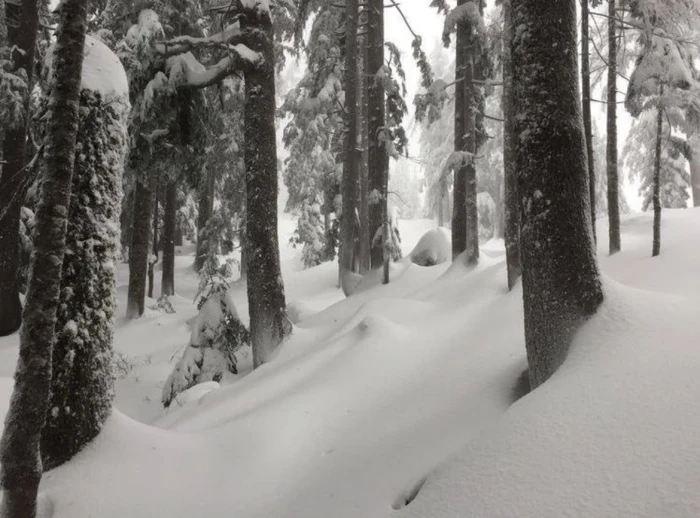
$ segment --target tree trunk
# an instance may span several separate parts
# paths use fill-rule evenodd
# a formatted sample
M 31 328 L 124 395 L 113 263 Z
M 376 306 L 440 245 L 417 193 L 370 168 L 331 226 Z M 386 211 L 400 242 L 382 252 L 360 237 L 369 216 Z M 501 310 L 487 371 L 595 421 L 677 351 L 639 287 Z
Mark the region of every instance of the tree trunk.
M 159 251 L 158 232 L 159 198 L 157 190 L 154 194 L 153 220 L 152 235 L 152 253 L 155 259 L 151 258 L 148 262 L 148 297 L 153 299 L 154 275 L 155 265 L 157 261 Z
M 454 152 L 466 151 L 468 149 L 467 134 L 467 89 L 465 77 L 466 76 L 468 55 L 467 48 L 469 38 L 468 28 L 464 22 L 460 22 L 457 27 L 455 53 L 456 51 L 455 72 L 455 80 L 459 81 L 455 85 L 454 138 Z M 452 232 L 452 252 L 453 260 L 459 255 L 466 250 L 467 230 L 467 216 L 466 212 L 467 194 L 467 168 L 466 164 L 454 169 Z M 458 6 L 465 4 L 467 0 L 458 0 Z
M 583 322 L 595 313 L 603 298 L 591 231 L 588 174 L 578 81 L 576 0 L 522 0 L 513 3 L 512 26 L 520 29 L 511 42 L 514 95 L 520 116 L 515 120 L 516 148 L 516 166 L 520 199 L 525 334 L 531 384 L 534 389 L 547 380 L 564 361 L 574 334 Z
M 369 233 L 370 241 L 374 243 L 374 239 L 378 232 L 382 232 L 383 222 L 383 200 L 386 170 L 388 164 L 384 143 L 380 141 L 380 134 L 385 125 L 385 94 L 382 83 L 376 79 L 377 74 L 384 65 L 384 7 L 383 0 L 368 0 L 368 31 L 367 38 L 368 50 L 367 54 L 368 90 L 368 181 L 370 193 L 369 218 Z M 371 268 L 376 269 L 383 265 L 384 246 L 379 245 L 371 247 Z
M 255 7 L 244 9 L 244 15 L 241 19 L 242 30 L 249 47 L 262 55 L 263 60 L 245 71 L 245 117 L 244 126 L 247 210 L 246 221 L 247 249 L 249 253 L 247 290 L 249 303 L 250 327 L 254 367 L 258 367 L 267 361 L 284 338 L 291 333 L 292 327 L 287 315 L 284 288 L 280 268 L 277 207 L 278 184 L 275 116 L 275 74 L 274 33 L 269 11 L 259 7 L 256 2 Z
M 345 124 L 346 130 L 344 148 L 344 155 L 342 185 L 342 210 L 341 281 L 344 277 L 342 270 L 354 272 L 356 214 L 359 198 L 359 171 L 361 156 L 358 139 L 358 39 L 357 35 L 358 21 L 358 5 L 357 0 L 346 0 L 345 88 L 345 109 L 346 117 Z M 351 287 L 342 281 L 342 288 L 347 297 L 351 292 Z
M 621 248 L 620 226 L 619 189 L 617 139 L 617 46 L 615 0 L 609 0 L 608 37 L 609 41 L 608 70 L 607 111 L 607 176 L 608 188 L 607 192 L 608 200 L 609 236 L 609 251 L 611 255 L 618 252 Z
M 465 225 L 466 233 L 465 240 L 466 262 L 469 266 L 477 264 L 479 259 L 479 232 L 477 194 L 477 184 L 475 158 L 477 153 L 476 140 L 476 99 L 474 82 L 474 42 L 472 25 L 467 23 L 465 30 L 468 36 L 465 63 L 464 77 L 465 93 L 465 149 L 470 155 L 464 170 L 466 191 L 465 198 Z
M 55 328 L 56 340 L 54 345 L 49 409 L 41 437 L 41 454 L 45 469 L 51 469 L 67 461 L 98 435 L 111 412 L 114 393 L 113 352 L 112 343 L 116 305 L 116 264 L 119 245 L 119 220 L 122 192 L 122 171 L 128 136 L 126 126 L 128 97 L 120 102 L 106 101 L 97 93 L 83 88 L 80 100 L 80 115 L 77 141 L 79 150 L 90 150 L 89 153 L 76 152 L 66 240 L 66 254 L 63 262 L 60 295 Z
M 171 296 L 175 294 L 174 273 L 175 249 L 175 236 L 177 212 L 177 187 L 176 182 L 172 181 L 165 186 L 164 203 L 164 227 L 162 240 L 163 256 L 162 273 L 161 296 Z
M 78 122 L 82 61 L 87 21 L 87 0 L 67 0 L 62 3 L 53 64 L 53 87 L 50 100 L 45 145 L 45 171 L 40 202 L 36 216 L 34 247 L 30 267 L 29 282 L 20 337 L 20 348 L 14 387 L 0 448 L 1 475 L 3 494 L 0 516 L 15 518 L 36 517 L 36 498 L 42 471 L 42 464 L 39 448 L 41 433 L 48 407 L 56 317 L 65 245 L 67 218 L 70 199 Z
M 513 95 L 513 84 L 511 50 L 511 46 L 513 38 L 512 9 L 511 0 L 505 0 L 504 5 L 504 12 L 506 41 L 504 46 L 503 69 L 504 86 L 503 91 L 504 131 L 504 148 L 503 152 L 504 168 L 505 241 L 508 289 L 512 290 L 521 276 L 519 199 L 517 187 L 516 151 L 517 135 L 515 125 L 515 99 Z
M 652 257 L 656 257 L 660 254 L 661 238 L 661 216 L 662 208 L 660 198 L 660 180 L 662 144 L 663 126 L 663 107 L 662 100 L 664 93 L 664 88 L 661 84 L 657 112 L 657 131 L 655 151 L 655 157 L 653 183 L 653 192 L 652 197 L 654 213 L 653 224 L 653 238 Z
M 689 158 L 688 157 L 690 171 L 691 187 L 694 207 L 700 207 L 700 149 L 694 148 L 696 149 L 690 148 Z M 697 141 L 694 138 L 693 141 Z M 690 140 L 688 144 L 690 146 Z
M 209 250 L 209 240 L 206 234 L 207 224 L 212 215 L 215 184 L 215 174 L 208 166 L 205 170 L 206 179 L 206 183 L 200 195 L 197 225 L 197 242 L 195 262 L 195 271 L 201 270 Z
M 19 296 L 18 272 L 20 257 L 20 225 L 21 209 L 24 197 L 24 168 L 27 162 L 26 155 L 26 140 L 29 121 L 29 94 L 24 101 L 25 120 L 18 121 L 0 131 L 0 138 L 4 130 L 2 158 L 5 162 L 0 169 L 0 336 L 5 336 L 15 332 L 20 327 L 22 309 Z M 38 1 L 25 1 L 21 3 L 1 3 L 0 9 L 5 8 L 9 19 L 19 20 L 19 24 L 7 24 L 7 45 L 16 47 L 13 57 L 16 70 L 23 68 L 28 76 L 28 92 L 32 91 L 34 55 L 38 22 Z
M 153 200 L 157 187 L 157 173 L 151 172 L 148 178 L 148 183 L 137 180 L 134 195 L 134 212 L 131 247 L 129 257 L 129 276 L 128 295 L 126 315 L 127 319 L 134 319 L 143 315 L 145 308 L 146 283 L 150 242 L 151 238 L 151 219 L 153 207 Z
M 370 232 L 369 210 L 368 147 L 368 92 L 367 59 L 368 46 L 366 35 L 359 35 L 358 40 L 358 76 L 359 88 L 358 103 L 359 107 L 358 120 L 358 129 L 361 152 L 359 171 L 360 178 L 359 203 L 359 273 L 366 274 L 371 268 L 371 262 L 370 253 L 372 236 Z M 363 9 L 363 20 L 366 25 L 367 11 Z
M 581 0 L 582 11 L 581 18 L 581 32 L 582 36 L 581 49 L 582 102 L 584 131 L 586 140 L 586 144 L 589 178 L 589 192 L 591 209 L 592 234 L 595 243 L 596 237 L 596 177 L 593 145 L 591 103 L 590 68 L 589 31 L 589 0 Z

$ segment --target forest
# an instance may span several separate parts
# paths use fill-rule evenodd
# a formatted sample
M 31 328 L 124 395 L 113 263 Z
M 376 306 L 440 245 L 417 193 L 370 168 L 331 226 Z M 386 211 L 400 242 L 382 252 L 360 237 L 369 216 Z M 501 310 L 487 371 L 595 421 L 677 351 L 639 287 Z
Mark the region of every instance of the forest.
M 0 0 L 0 418 L 0 518 L 177 517 L 303 518 L 698 517 L 700 513 L 700 411 L 694 397 L 700 393 L 700 204 L 700 4 L 699 0 Z

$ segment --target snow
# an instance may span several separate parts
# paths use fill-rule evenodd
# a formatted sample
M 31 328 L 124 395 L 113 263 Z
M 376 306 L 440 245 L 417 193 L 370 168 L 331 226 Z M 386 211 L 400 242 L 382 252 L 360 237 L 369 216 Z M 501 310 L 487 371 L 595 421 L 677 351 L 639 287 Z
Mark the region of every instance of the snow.
M 100 40 L 88 35 L 85 40 L 81 87 L 83 89 L 100 93 L 104 100 L 128 100 L 129 94 L 128 80 L 124 69 L 118 57 Z M 46 52 L 45 65 L 47 72 L 47 82 L 51 81 L 51 73 L 54 45 Z
M 74 460 L 46 475 L 41 485 L 42 517 L 99 517 L 204 516 L 337 518 L 634 516 L 641 518 L 700 516 L 700 437 L 700 412 L 694 398 L 700 391 L 700 331 L 692 325 L 700 310 L 700 276 L 695 275 L 700 261 L 700 210 L 664 210 L 661 256 L 651 259 L 651 214 L 635 214 L 623 219 L 623 251 L 608 258 L 604 238 L 599 244 L 606 289 L 606 303 L 577 336 L 569 359 L 556 376 L 534 392 L 512 405 L 512 389 L 525 366 L 521 290 L 506 293 L 502 241 L 487 242 L 480 265 L 469 269 L 460 260 L 425 268 L 405 260 L 393 265 L 391 284 L 369 286 L 345 299 L 337 287 L 337 263 L 301 270 L 299 252 L 286 245 L 295 221 L 281 220 L 283 274 L 289 300 L 298 310 L 294 332 L 273 361 L 251 373 L 249 367 L 221 383 L 194 387 L 166 412 L 158 405 L 158 394 L 187 332 L 197 280 L 191 269 L 192 247 L 178 248 L 176 271 L 179 295 L 171 298 L 177 313 L 172 315 L 151 311 L 135 322 L 118 322 L 115 348 L 133 359 L 135 368 L 118 382 L 116 408 L 103 433 Z M 17 337 L 0 339 L 0 390 L 8 395 Z M 434 221 L 400 221 L 404 252 L 409 254 Z M 243 320 L 248 320 L 244 283 L 235 281 L 230 292 Z M 120 265 L 119 301 L 126 299 L 124 265 Z M 598 236 L 606 235 L 606 227 L 599 222 Z
M 432 266 L 444 263 L 451 258 L 451 237 L 448 230 L 440 227 L 428 231 L 422 236 L 409 256 L 412 262 L 421 266 Z

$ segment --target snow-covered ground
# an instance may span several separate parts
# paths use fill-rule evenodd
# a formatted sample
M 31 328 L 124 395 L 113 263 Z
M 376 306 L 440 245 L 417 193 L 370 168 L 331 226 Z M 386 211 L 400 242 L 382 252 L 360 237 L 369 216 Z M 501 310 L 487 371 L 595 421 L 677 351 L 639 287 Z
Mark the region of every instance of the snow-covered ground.
M 496 517 L 700 517 L 700 409 L 694 399 L 700 392 L 700 332 L 694 324 L 700 313 L 700 210 L 664 211 L 662 256 L 651 259 L 651 214 L 635 214 L 623 219 L 623 252 L 607 258 L 604 223 L 599 225 L 601 265 L 606 277 L 606 303 L 577 336 L 569 360 L 548 383 L 512 405 L 512 390 L 525 365 L 521 292 L 506 293 L 502 243 L 490 242 L 482 247 L 482 263 L 472 271 L 460 264 L 420 267 L 407 261 L 394 265 L 392 284 L 365 288 L 346 300 L 337 286 L 336 263 L 302 271 L 297 252 L 285 245 L 294 222 L 281 221 L 282 262 L 287 295 L 301 321 L 272 363 L 250 373 L 250 358 L 241 358 L 241 373 L 219 386 L 207 385 L 183 407 L 162 411 L 160 389 L 189 337 L 186 321 L 196 313 L 192 303 L 197 287 L 190 248 L 183 248 L 177 258 L 175 315 L 150 310 L 137 322 L 118 321 L 115 345 L 128 367 L 117 383 L 116 411 L 101 435 L 70 463 L 47 474 L 42 483 L 42 516 L 84 518 L 225 516 L 273 518 Z M 0 407 L 7 404 L 16 354 L 17 335 L 0 340 Z M 405 255 L 434 224 L 423 220 L 400 223 Z M 233 296 L 242 317 L 248 315 L 244 284 L 234 283 Z M 126 270 L 121 266 L 118 295 L 123 309 L 126 292 Z

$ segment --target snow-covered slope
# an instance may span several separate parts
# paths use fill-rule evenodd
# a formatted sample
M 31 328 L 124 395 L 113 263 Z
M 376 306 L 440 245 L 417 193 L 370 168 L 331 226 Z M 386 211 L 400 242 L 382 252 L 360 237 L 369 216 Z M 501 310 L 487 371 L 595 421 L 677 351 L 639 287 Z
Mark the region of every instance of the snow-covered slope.
M 284 270 L 288 297 L 306 308 L 292 336 L 272 362 L 249 374 L 241 375 L 164 415 L 150 396 L 167 377 L 176 348 L 186 343 L 194 278 L 186 269 L 192 259 L 185 249 L 179 259 L 177 315 L 149 311 L 144 319 L 118 327 L 117 347 L 139 365 L 118 385 L 117 409 L 101 436 L 69 464 L 47 474 L 42 484 L 43 507 L 58 518 L 188 516 L 381 518 L 398 517 L 700 516 L 700 494 L 695 490 L 700 477 L 700 412 L 692 400 L 700 391 L 700 333 L 693 324 L 700 313 L 700 280 L 695 272 L 700 260 L 700 210 L 665 211 L 662 256 L 651 259 L 651 215 L 634 215 L 623 221 L 623 252 L 600 260 L 606 276 L 606 304 L 577 337 L 570 359 L 548 383 L 511 406 L 513 386 L 525 367 L 521 292 L 506 293 L 502 249 L 496 241 L 487 244 L 480 267 L 470 270 L 458 264 L 423 268 L 406 261 L 396 268 L 393 283 L 367 289 L 345 300 L 337 289 L 337 267 L 329 264 L 307 271 Z M 430 223 L 420 222 L 401 228 L 407 253 Z M 241 315 L 247 314 L 244 285 L 235 285 L 234 298 Z M 14 344 L 0 340 L 2 360 Z

